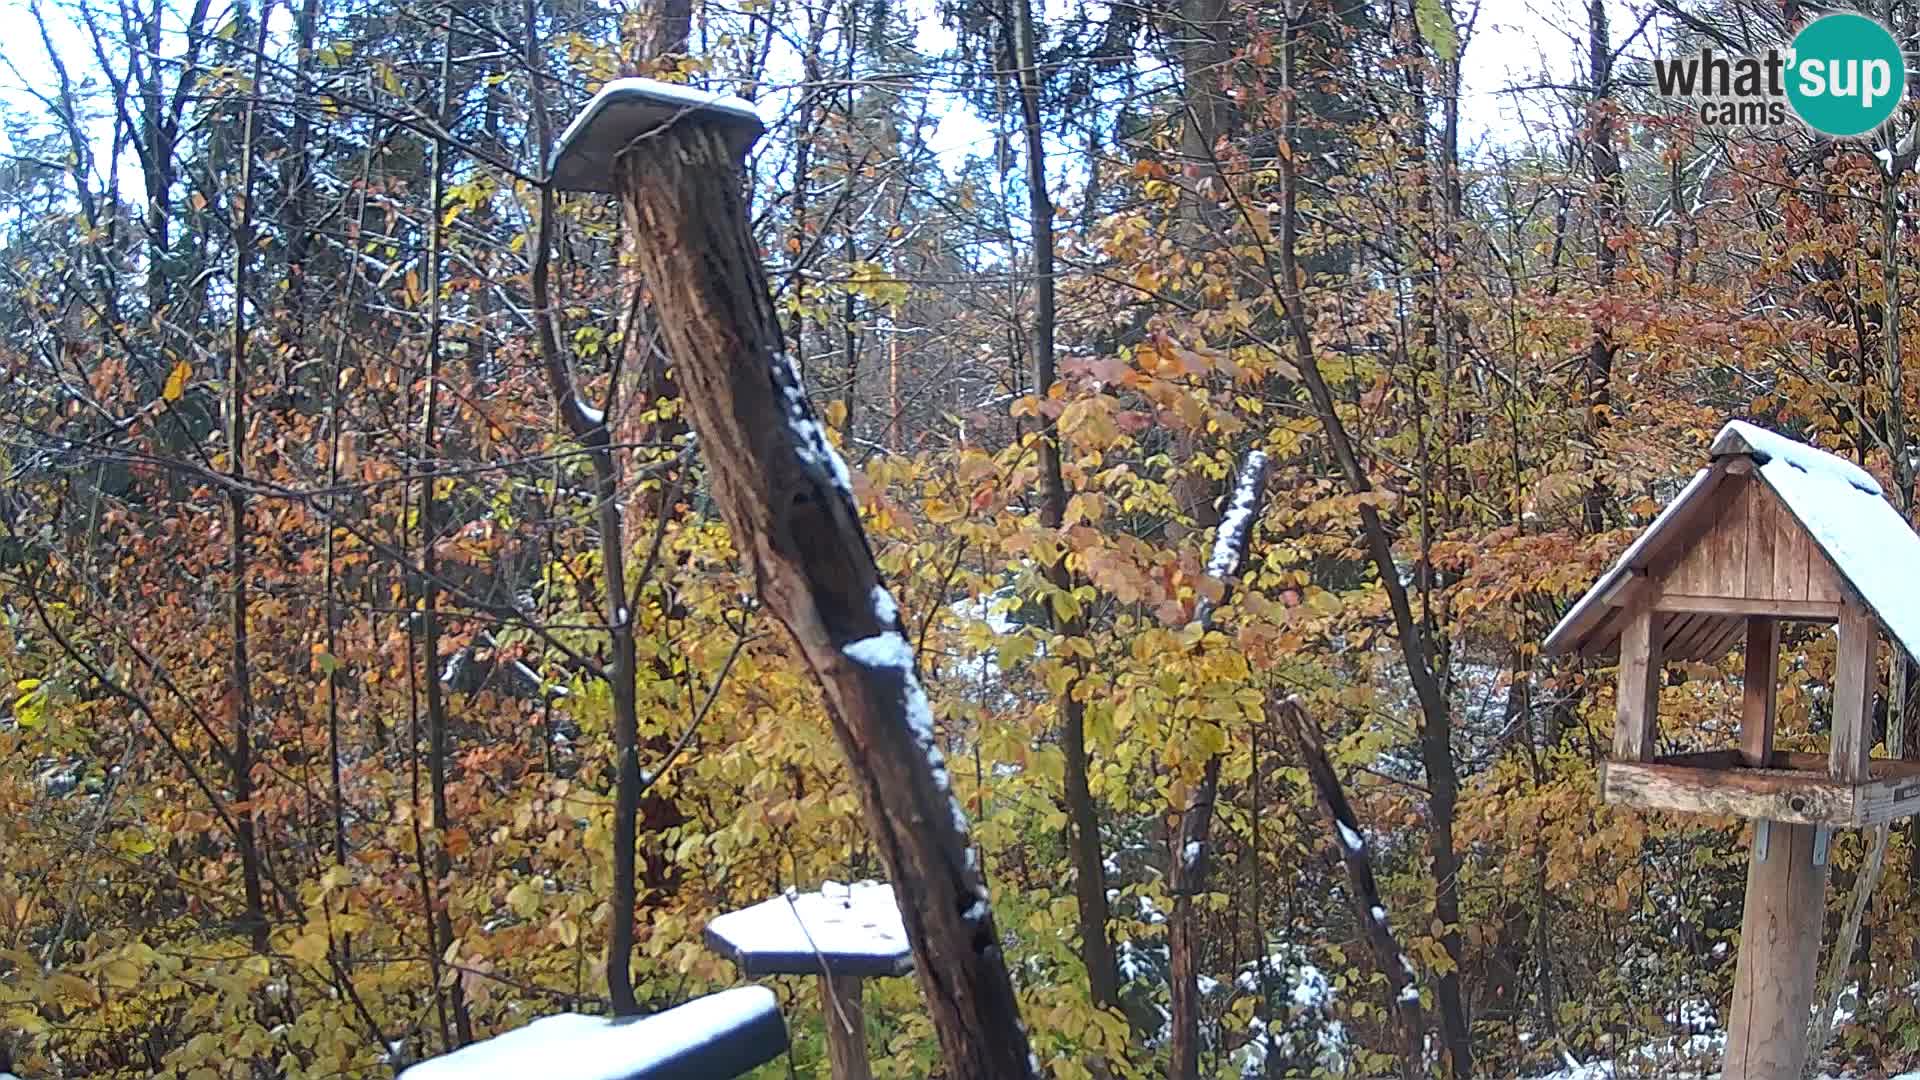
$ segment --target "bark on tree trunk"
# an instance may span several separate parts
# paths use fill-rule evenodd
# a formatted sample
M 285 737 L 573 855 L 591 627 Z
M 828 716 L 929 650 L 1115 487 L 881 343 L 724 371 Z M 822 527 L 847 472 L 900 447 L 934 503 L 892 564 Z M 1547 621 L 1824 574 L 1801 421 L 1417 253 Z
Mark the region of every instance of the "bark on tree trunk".
M 782 333 L 749 229 L 736 158 L 722 133 L 694 122 L 674 125 L 646 139 L 616 162 L 616 181 L 637 263 L 651 288 L 719 509 L 756 578 L 761 601 L 787 628 L 820 686 L 874 840 L 894 886 L 930 1014 L 951 1076 L 961 1080 L 1031 1076 L 1035 1071 L 964 815 L 954 799 L 899 614 L 881 581 L 857 515 L 845 466 L 831 447 L 783 348 Z
M 265 911 L 261 862 L 256 838 L 252 770 L 252 723 L 254 706 L 248 638 L 249 577 L 246 483 L 246 384 L 249 329 L 246 319 L 246 300 L 253 243 L 251 198 L 257 102 L 251 97 L 245 105 L 240 159 L 241 176 L 234 209 L 234 305 L 228 361 L 227 444 L 230 484 L 228 491 L 229 570 L 232 576 L 229 596 L 231 745 L 229 756 L 248 925 L 254 952 L 264 954 L 268 951 L 269 922 Z M 266 31 L 263 10 L 253 69 L 254 84 L 258 85 L 262 71 Z
M 1594 94 L 1589 107 L 1589 155 L 1595 203 L 1594 283 L 1597 295 L 1605 295 L 1612 290 L 1618 259 L 1613 243 L 1620 233 L 1620 159 L 1612 143 L 1614 130 L 1611 98 L 1613 54 L 1610 43 L 1605 0 L 1589 0 L 1589 62 Z M 1586 405 L 1585 428 L 1593 453 L 1599 453 L 1599 437 L 1609 423 L 1611 375 L 1616 348 L 1608 321 L 1596 318 L 1590 339 L 1586 369 Z M 1608 490 L 1597 469 L 1582 512 L 1587 533 L 1603 531 Z
M 1120 1007 L 1118 966 L 1109 930 L 1109 914 L 1098 815 L 1090 788 L 1083 702 L 1075 695 L 1087 672 L 1076 660 L 1075 676 L 1059 699 L 1064 794 L 1070 827 L 1069 843 L 1080 926 L 1081 957 L 1088 973 L 1090 995 L 1096 1006 Z M 1031 343 L 1036 395 L 1045 400 L 1055 382 L 1054 211 L 1045 177 L 1045 159 L 1031 0 L 1012 0 L 1014 46 L 1027 155 L 1027 183 L 1033 242 L 1034 323 Z M 1042 415 L 1040 422 L 1041 519 L 1046 528 L 1058 530 L 1063 524 L 1067 502 L 1057 423 Z M 1080 616 L 1064 617 L 1050 605 L 1054 632 L 1064 637 L 1084 637 L 1086 628 Z M 1063 557 L 1045 569 L 1053 588 L 1070 592 L 1077 584 Z
M 1451 710 L 1435 669 L 1433 643 L 1414 615 L 1389 534 L 1375 504 L 1369 500 L 1358 507 L 1362 534 L 1377 577 L 1387 596 L 1403 658 L 1420 710 L 1419 743 L 1428 789 L 1430 871 L 1435 889 L 1434 918 L 1442 925 L 1440 940 L 1452 962 L 1452 969 L 1437 979 L 1437 997 L 1452 1075 L 1463 1079 L 1473 1075 L 1472 1035 L 1459 976 L 1464 951 L 1459 930 L 1459 861 L 1453 838 L 1453 820 L 1459 784 L 1451 748 Z M 1315 416 L 1333 451 L 1350 493 L 1366 495 L 1375 489 L 1319 367 L 1298 264 L 1298 185 L 1292 156 L 1279 155 L 1282 207 L 1272 288 L 1282 304 L 1292 358 L 1307 389 Z M 1288 30 L 1280 69 L 1289 94 L 1282 94 L 1281 138 L 1293 137 L 1296 105 L 1291 95 L 1293 38 L 1299 26 L 1298 3 L 1288 0 Z
M 1211 859 L 1210 832 L 1225 754 L 1216 752 L 1205 761 L 1201 778 L 1187 806 L 1180 812 L 1170 847 L 1169 891 L 1173 901 L 1168 923 L 1170 974 L 1170 1080 L 1197 1080 L 1199 1073 L 1198 927 L 1194 909 L 1194 898 L 1205 891 Z M 1254 450 L 1242 459 L 1232 490 L 1233 504 L 1217 535 L 1207 572 L 1224 581 L 1245 564 L 1254 528 L 1264 509 L 1269 465 L 1265 454 Z M 1203 601 L 1195 616 L 1204 628 L 1210 626 L 1216 606 Z

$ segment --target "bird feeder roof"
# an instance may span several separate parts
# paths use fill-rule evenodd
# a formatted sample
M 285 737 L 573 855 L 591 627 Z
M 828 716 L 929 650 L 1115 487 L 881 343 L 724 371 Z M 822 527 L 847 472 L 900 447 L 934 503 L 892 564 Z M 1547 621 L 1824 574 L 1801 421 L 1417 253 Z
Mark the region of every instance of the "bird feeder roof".
M 741 157 L 766 130 L 752 104 L 741 98 L 643 78 L 621 78 L 605 84 L 562 133 L 549 162 L 550 181 L 560 190 L 613 193 L 615 159 L 635 142 L 678 122 L 697 121 L 721 126 Z
M 868 881 L 846 885 L 829 881 L 817 892 L 789 893 L 713 919 L 705 931 L 712 949 L 733 959 L 746 975 L 815 974 L 856 977 L 897 976 L 913 971 L 913 958 L 892 888 L 888 883 Z
M 1548 654 L 1580 651 L 1599 654 L 1616 648 L 1622 622 L 1617 616 L 1639 578 L 1658 577 L 1685 561 L 1713 561 L 1725 567 L 1771 559 L 1777 567 L 1792 544 L 1804 551 L 1800 599 L 1777 601 L 1780 616 L 1822 620 L 1823 588 L 1850 590 L 1909 655 L 1920 659 L 1920 538 L 1886 498 L 1874 478 L 1858 466 L 1813 447 L 1741 420 L 1725 424 L 1711 445 L 1709 466 L 1701 470 L 1552 630 L 1542 648 Z M 1676 629 L 1669 659 L 1712 659 L 1734 644 L 1739 624 L 1749 612 L 1730 603 L 1721 615 L 1696 614 L 1697 631 Z M 1761 536 L 1761 521 L 1776 514 L 1796 536 Z M 1743 591 L 1737 587 L 1719 589 L 1719 598 L 1769 592 L 1764 587 Z M 1752 581 L 1764 575 L 1765 567 L 1755 567 L 1745 579 L 1738 568 L 1722 577 Z M 1714 535 L 1721 548 L 1702 552 L 1707 535 Z M 1715 494 L 1731 481 L 1739 499 Z

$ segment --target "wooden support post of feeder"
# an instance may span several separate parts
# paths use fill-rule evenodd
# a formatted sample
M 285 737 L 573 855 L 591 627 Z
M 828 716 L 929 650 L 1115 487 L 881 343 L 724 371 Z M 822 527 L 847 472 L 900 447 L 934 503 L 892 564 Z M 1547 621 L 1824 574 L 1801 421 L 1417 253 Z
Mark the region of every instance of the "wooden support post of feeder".
M 865 1036 L 863 984 L 867 977 L 909 975 L 915 966 L 892 888 L 884 883 L 864 882 L 843 886 L 828 881 L 819 891 L 784 895 L 714 918 L 705 931 L 710 948 L 734 960 L 746 976 L 814 975 L 819 977 L 832 1078 L 836 1080 L 872 1080 Z
M 652 300 L 715 502 L 769 612 L 786 628 L 818 684 L 878 854 L 887 869 L 948 1075 L 957 1080 L 1016 1080 L 1037 1074 L 985 885 L 971 848 L 966 815 L 952 794 L 935 725 L 900 614 L 880 575 L 860 520 L 849 473 L 810 403 L 790 356 L 751 229 L 740 175 L 743 153 L 764 130 L 751 105 L 741 100 L 643 79 L 621 79 L 604 86 L 561 136 L 548 171 L 556 188 L 616 193 L 625 212 L 627 252 Z
M 1548 636 L 1544 653 L 1618 654 L 1615 731 L 1611 759 L 1602 766 L 1601 789 L 1606 801 L 1637 807 L 1752 819 L 1754 831 L 1734 990 L 1728 1012 L 1724 1080 L 1799 1080 L 1808 1061 L 1807 1026 L 1816 986 L 1830 830 L 1880 825 L 1920 812 L 1920 763 L 1871 758 L 1874 657 L 1880 630 L 1910 656 L 1920 652 L 1920 587 L 1911 568 L 1920 564 L 1920 538 L 1885 500 L 1871 476 L 1849 462 L 1737 420 L 1723 428 L 1711 447 L 1712 459 Z M 1738 644 L 1746 649 L 1738 747 L 1659 756 L 1658 708 L 1664 665 L 1672 661 L 1714 662 Z M 1826 755 L 1775 751 L 1778 655 L 1784 621 L 1838 626 L 1830 746 Z

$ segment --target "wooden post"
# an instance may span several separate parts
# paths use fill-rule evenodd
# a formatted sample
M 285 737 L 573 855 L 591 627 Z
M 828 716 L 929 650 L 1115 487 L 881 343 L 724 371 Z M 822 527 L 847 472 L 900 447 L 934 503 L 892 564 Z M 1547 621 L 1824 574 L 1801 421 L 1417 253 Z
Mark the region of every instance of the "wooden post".
M 790 359 L 741 193 L 741 126 L 757 135 L 758 121 L 745 103 L 716 105 L 683 87 L 620 79 L 603 90 L 565 137 L 554 170 L 605 150 L 625 213 L 627 245 L 653 299 L 714 499 L 768 612 L 784 625 L 817 682 L 880 859 L 889 872 L 931 1021 L 953 1080 L 1016 1080 L 1036 1074 L 983 878 L 971 850 L 967 818 L 953 795 L 907 632 L 880 575 L 859 518 L 849 475 L 812 406 Z
M 1814 860 L 1816 826 L 1763 821 L 1755 821 L 1755 846 L 1751 857 L 1735 983 L 1729 1014 L 1729 1036 L 1722 1080 L 1801 1080 L 1807 1054 L 1806 1030 L 1815 991 L 1827 868 Z
M 1612 758 L 1627 761 L 1644 761 L 1652 758 L 1657 729 L 1657 711 L 1663 661 L 1662 649 L 1665 618 L 1654 610 L 1650 599 L 1643 592 L 1629 602 L 1637 606 L 1628 614 L 1620 636 L 1615 738 Z
M 1779 628 L 1777 619 L 1756 616 L 1746 619 L 1746 634 L 1743 703 L 1740 733 L 1742 763 L 1751 768 L 1764 768 L 1770 763 L 1776 716 L 1776 692 L 1779 645 Z
M 1859 601 L 1850 596 L 1843 596 L 1837 630 L 1838 634 L 1830 749 L 1830 773 L 1836 779 L 1857 783 L 1869 778 L 1869 752 L 1872 740 L 1870 718 L 1875 667 L 1874 657 L 1877 640 L 1874 620 Z
M 873 1080 L 866 1044 L 863 999 L 863 978 L 847 976 L 823 976 L 820 980 L 827 1037 L 827 1047 L 833 1080 Z

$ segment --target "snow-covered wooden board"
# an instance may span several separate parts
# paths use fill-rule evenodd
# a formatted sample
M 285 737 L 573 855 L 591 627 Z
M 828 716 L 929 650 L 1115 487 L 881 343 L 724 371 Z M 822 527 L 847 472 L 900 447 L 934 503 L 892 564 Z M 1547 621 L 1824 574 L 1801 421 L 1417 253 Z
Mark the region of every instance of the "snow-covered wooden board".
M 905 975 L 913 970 L 912 955 L 892 887 L 888 883 L 868 881 L 844 885 L 829 881 L 819 891 L 790 893 L 713 919 L 705 930 L 711 948 L 734 960 L 746 975 L 804 974 L 861 977 Z
M 549 164 L 550 181 L 560 190 L 612 193 L 615 172 L 612 161 L 636 141 L 675 122 L 693 119 L 722 126 L 741 157 L 766 129 L 753 105 L 741 98 L 643 78 L 624 78 L 611 81 L 602 87 L 562 133 Z
M 554 1015 L 417 1065 L 402 1074 L 403 1080 L 728 1080 L 778 1056 L 787 1048 L 787 1033 L 772 991 L 762 987 L 742 987 L 710 995 L 652 1016 L 620 1019 L 576 1014 Z

